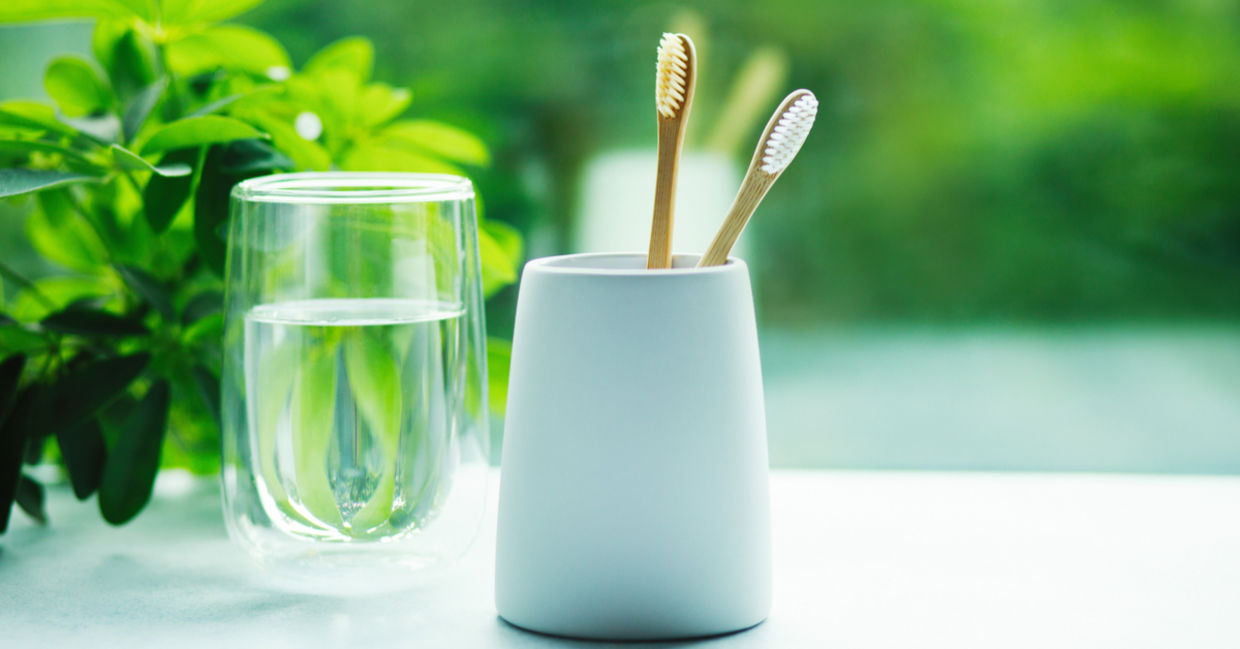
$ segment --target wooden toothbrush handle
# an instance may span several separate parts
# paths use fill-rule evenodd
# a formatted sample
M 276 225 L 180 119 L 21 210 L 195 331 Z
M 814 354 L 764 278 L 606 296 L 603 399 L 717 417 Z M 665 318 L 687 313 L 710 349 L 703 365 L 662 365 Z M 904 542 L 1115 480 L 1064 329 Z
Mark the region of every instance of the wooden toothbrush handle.
M 683 141 L 683 122 L 679 119 L 659 119 L 658 129 L 657 171 L 650 243 L 647 268 L 670 268 L 676 182 L 679 156 Z
M 708 248 L 699 261 L 698 267 L 721 265 L 725 263 L 731 250 L 756 208 L 775 181 L 776 177 L 759 172 L 748 174 L 740 188 L 729 212 Z

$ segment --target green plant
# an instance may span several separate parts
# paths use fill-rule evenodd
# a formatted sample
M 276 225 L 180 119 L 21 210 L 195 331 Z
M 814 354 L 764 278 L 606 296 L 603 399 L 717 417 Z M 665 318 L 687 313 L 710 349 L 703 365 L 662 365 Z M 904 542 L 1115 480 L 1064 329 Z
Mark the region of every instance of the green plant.
M 45 85 L 56 106 L 28 101 L 0 102 L 0 195 L 24 207 L 28 242 L 57 272 L 36 278 L 0 259 L 0 273 L 9 289 L 0 320 L 0 532 L 4 531 L 14 501 L 32 517 L 44 521 L 43 488 L 21 468 L 51 458 L 63 465 L 76 496 L 83 500 L 96 493 L 103 518 L 114 525 L 129 521 L 146 505 L 160 463 L 206 473 L 217 469 L 222 273 L 229 189 L 240 179 L 279 171 L 340 169 L 452 172 L 488 164 L 488 148 L 472 134 L 436 121 L 401 119 L 410 103 L 410 92 L 371 80 L 373 48 L 366 39 L 348 38 L 327 46 L 295 72 L 282 45 L 264 32 L 225 21 L 257 5 L 262 0 L 79 0 L 75 1 L 9 0 L 0 10 L 0 22 L 76 17 L 94 18 L 93 61 L 71 56 L 55 59 L 46 70 Z M 487 294 L 513 282 L 521 252 L 521 236 L 502 223 L 482 221 L 480 241 Z M 492 342 L 493 367 L 504 373 L 506 343 Z M 502 381 L 492 392 L 502 400 Z

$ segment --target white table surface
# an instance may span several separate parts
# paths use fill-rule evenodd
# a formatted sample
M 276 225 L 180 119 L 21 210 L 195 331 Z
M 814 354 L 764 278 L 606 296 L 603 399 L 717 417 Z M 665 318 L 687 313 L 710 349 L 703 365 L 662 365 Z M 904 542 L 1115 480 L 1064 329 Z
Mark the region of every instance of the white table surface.
M 772 476 L 776 601 L 769 621 L 749 631 L 697 643 L 713 647 L 941 647 L 1240 648 L 1240 477 L 1108 476 L 1104 475 L 775 471 Z M 406 592 L 366 597 L 336 597 L 283 592 L 272 587 L 225 535 L 213 482 L 162 481 L 152 507 L 128 527 L 110 528 L 100 521 L 93 502 L 77 503 L 62 489 L 51 494 L 52 528 L 33 527 L 20 513 L 0 544 L 0 647 L 264 647 L 607 647 L 520 632 L 497 619 L 492 602 L 493 503 L 481 538 L 462 563 L 433 585 Z

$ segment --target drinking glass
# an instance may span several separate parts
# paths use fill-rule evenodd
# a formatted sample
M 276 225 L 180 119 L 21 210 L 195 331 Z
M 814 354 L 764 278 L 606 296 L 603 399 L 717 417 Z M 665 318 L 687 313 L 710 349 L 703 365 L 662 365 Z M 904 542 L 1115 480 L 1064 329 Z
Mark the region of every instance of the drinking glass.
M 362 571 L 371 580 L 400 579 L 409 574 L 389 567 L 421 568 L 456 557 L 469 546 L 481 521 L 486 493 L 488 429 L 483 315 L 474 192 L 468 179 L 446 175 L 385 173 L 297 173 L 250 179 L 233 188 L 226 277 L 225 354 L 222 377 L 222 493 L 229 534 L 257 558 L 304 575 Z

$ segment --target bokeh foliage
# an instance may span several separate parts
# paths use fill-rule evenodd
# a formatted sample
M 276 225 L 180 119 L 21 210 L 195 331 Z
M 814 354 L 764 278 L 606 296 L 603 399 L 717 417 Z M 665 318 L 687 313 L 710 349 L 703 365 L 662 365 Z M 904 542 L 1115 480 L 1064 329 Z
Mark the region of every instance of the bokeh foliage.
M 91 58 L 59 56 L 45 69 L 44 86 L 54 104 L 18 100 L 0 102 L 0 195 L 24 207 L 24 230 L 30 244 L 55 272 L 35 277 L 0 260 L 6 288 L 0 325 L 0 531 L 4 530 L 13 501 L 42 521 L 42 487 L 21 469 L 48 456 L 61 461 L 79 500 L 97 493 L 102 516 L 113 525 L 131 520 L 147 502 L 160 462 L 208 474 L 218 469 L 221 291 L 229 192 L 238 180 L 279 171 L 340 169 L 464 173 L 489 165 L 490 149 L 473 133 L 440 121 L 405 118 L 412 98 L 409 90 L 373 80 L 374 48 L 366 38 L 343 38 L 314 53 L 295 71 L 285 47 L 265 32 L 226 21 L 258 4 L 258 0 L 73 1 L 13 0 L 0 7 L 0 22 L 77 18 L 95 18 Z M 522 252 L 520 235 L 500 222 L 483 221 L 480 234 L 485 289 L 491 294 L 514 280 Z M 495 342 L 496 381 L 502 382 L 507 345 Z
M 381 64 L 391 78 L 409 78 L 422 106 L 434 114 L 471 116 L 494 129 L 495 175 L 523 180 L 521 189 L 536 201 L 489 194 L 492 211 L 528 229 L 547 227 L 540 254 L 567 250 L 578 200 L 576 180 L 584 161 L 604 150 L 653 147 L 651 67 L 656 40 L 689 6 L 704 29 L 685 28 L 697 41 L 702 72 L 691 123 L 710 125 L 728 86 L 746 58 L 759 47 L 775 47 L 791 62 L 787 86 L 812 88 L 824 103 L 813 134 L 747 230 L 760 309 L 768 324 L 808 327 L 874 322 L 1086 322 L 1104 320 L 1233 319 L 1240 314 L 1240 157 L 1240 3 L 1232 1 L 1024 0 L 880 0 L 852 2 L 714 0 L 710 2 L 611 0 L 583 3 L 470 0 L 440 4 L 374 0 L 362 11 L 339 12 L 335 0 L 271 0 L 248 17 L 301 51 L 343 33 L 369 33 L 384 53 Z M 747 161 L 748 147 L 733 154 Z
M 814 89 L 824 103 L 814 132 L 745 235 L 752 245 L 757 298 L 766 325 L 810 327 L 873 322 L 961 323 L 1235 319 L 1240 315 L 1240 184 L 1234 180 L 1240 146 L 1240 2 L 1224 1 L 1030 0 L 877 0 L 871 2 L 603 0 L 582 3 L 481 0 L 435 3 L 376 0 L 346 10 L 338 0 L 270 0 L 237 18 L 247 26 L 183 29 L 168 64 L 216 66 L 255 85 L 275 85 L 266 72 L 313 57 L 324 43 L 361 33 L 374 41 L 373 76 L 409 88 L 420 116 L 462 124 L 489 144 L 489 166 L 466 166 L 483 191 L 488 215 L 530 232 L 537 255 L 566 251 L 577 205 L 577 176 L 589 157 L 612 149 L 652 148 L 651 89 L 653 45 L 687 5 L 696 6 L 699 29 L 685 28 L 697 41 L 703 66 L 693 120 L 708 125 L 734 74 L 757 48 L 775 48 L 789 61 L 788 86 Z M 18 20 L 22 13 L 123 16 L 129 1 L 76 3 L 9 0 L 0 14 Z M 127 291 L 117 276 L 94 277 L 74 271 L 40 280 L 43 291 L 62 303 L 93 292 Z M 59 268 L 102 253 L 78 223 L 55 221 L 59 246 L 37 244 Z M 339 167 L 353 148 L 346 133 L 366 133 L 361 150 L 386 129 L 356 124 L 343 130 L 325 120 L 317 145 Z M 182 213 L 159 240 L 166 249 L 193 245 L 192 220 Z M 42 309 L 20 285 L 5 279 L 8 308 Z M 503 330 L 513 294 L 501 289 L 488 320 Z M 507 251 L 521 238 L 492 230 L 489 240 Z M 218 12 L 255 3 L 185 3 Z M 38 344 L 32 336 L 4 327 L 13 344 Z M 347 40 L 337 58 L 364 60 Z M 297 116 L 275 110 L 286 135 Z M 73 101 L 92 103 L 89 82 Z M 81 66 L 68 65 L 61 75 L 82 74 Z M 177 269 L 155 258 L 160 274 Z M 254 27 L 277 38 L 253 37 Z

